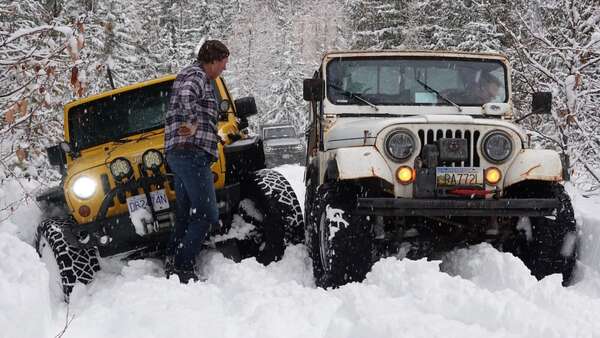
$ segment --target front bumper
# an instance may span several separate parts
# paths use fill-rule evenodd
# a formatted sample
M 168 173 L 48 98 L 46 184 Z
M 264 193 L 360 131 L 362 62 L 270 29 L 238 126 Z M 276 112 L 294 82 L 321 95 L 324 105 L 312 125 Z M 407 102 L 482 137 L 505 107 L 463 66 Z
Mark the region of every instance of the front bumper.
M 276 152 L 265 153 L 265 160 L 269 163 L 287 163 L 302 162 L 305 157 L 305 152 L 280 152 L 276 151 Z
M 358 198 L 357 203 L 357 207 L 354 213 L 358 215 L 401 216 L 521 216 L 545 216 L 552 215 L 559 205 L 559 201 L 553 198 L 547 199 L 504 199 L 468 200 L 446 199 L 414 199 L 392 198 Z
M 168 209 L 157 212 L 151 212 L 155 221 L 152 225 L 153 231 L 143 236 L 136 233 L 135 228 L 128 213 L 107 217 L 108 209 L 113 205 L 115 197 L 122 195 L 127 191 L 137 191 L 142 188 L 143 193 L 149 193 L 152 185 L 160 189 L 169 180 L 164 176 L 153 176 L 140 178 L 118 186 L 107 193 L 96 216 L 92 222 L 76 225 L 64 231 L 65 238 L 71 245 L 82 248 L 90 248 L 97 247 L 101 256 L 107 256 L 128 251 L 144 248 L 154 248 L 158 250 L 165 246 L 173 228 L 175 217 L 175 206 L 173 205 Z M 217 200 L 220 217 L 226 224 L 235 211 L 240 199 L 240 184 L 236 182 L 216 191 Z

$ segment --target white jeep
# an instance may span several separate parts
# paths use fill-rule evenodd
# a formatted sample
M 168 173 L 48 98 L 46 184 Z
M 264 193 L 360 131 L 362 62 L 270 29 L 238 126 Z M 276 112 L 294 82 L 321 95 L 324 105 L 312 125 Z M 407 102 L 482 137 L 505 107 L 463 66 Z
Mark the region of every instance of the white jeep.
M 571 203 L 561 184 L 564 176 L 563 156 L 552 150 L 532 149 L 527 134 L 514 122 L 509 61 L 501 54 L 421 51 L 352 51 L 327 53 L 313 78 L 304 80 L 304 99 L 310 102 L 310 120 L 307 138 L 305 237 L 313 262 L 313 269 L 317 285 L 325 287 L 363 280 L 373 263 L 381 257 L 433 258 L 453 248 L 487 242 L 522 259 L 538 279 L 553 273 L 562 273 L 564 286 L 570 282 L 576 261 L 577 246 L 576 225 Z M 534 93 L 532 114 L 550 114 L 551 94 Z

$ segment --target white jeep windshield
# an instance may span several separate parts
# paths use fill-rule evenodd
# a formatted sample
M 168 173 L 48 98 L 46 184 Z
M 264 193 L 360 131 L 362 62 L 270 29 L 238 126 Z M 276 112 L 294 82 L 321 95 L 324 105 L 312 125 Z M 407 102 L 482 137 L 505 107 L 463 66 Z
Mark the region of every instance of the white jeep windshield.
M 480 59 L 390 57 L 382 58 L 348 57 L 334 59 L 327 64 L 327 97 L 334 105 L 357 105 L 366 104 L 359 99 L 363 99 L 375 105 L 450 105 L 454 103 L 461 106 L 479 106 L 491 102 L 507 102 L 506 69 L 500 61 Z

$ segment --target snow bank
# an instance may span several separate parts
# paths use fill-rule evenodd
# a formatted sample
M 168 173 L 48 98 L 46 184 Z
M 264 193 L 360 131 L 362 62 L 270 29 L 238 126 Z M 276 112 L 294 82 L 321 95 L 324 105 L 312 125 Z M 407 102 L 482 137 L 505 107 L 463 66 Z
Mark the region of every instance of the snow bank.
M 32 181 L 22 180 L 18 181 L 14 180 L 6 180 L 0 190 L 0 233 L 6 233 L 14 235 L 23 241 L 32 244 L 36 229 L 41 217 L 41 211 L 35 201 L 35 193 L 39 188 L 39 183 Z M 31 197 L 23 200 L 26 193 Z
M 579 255 L 579 261 L 585 267 L 600 273 L 600 214 L 596 211 L 600 209 L 600 198 L 585 198 L 578 193 L 572 186 L 568 185 L 567 190 L 571 197 L 574 206 L 576 219 L 578 224 L 580 240 Z M 580 269 L 583 275 L 586 269 Z M 579 278 L 583 278 L 582 274 Z
M 277 171 L 287 178 L 295 192 L 298 198 L 301 207 L 303 212 L 304 212 L 305 191 L 304 178 L 305 167 L 297 165 L 291 165 L 287 164 L 278 167 L 272 168 Z
M 51 319 L 51 309 L 48 285 L 48 273 L 45 267 L 40 261 L 38 256 L 33 248 L 10 234 L 0 233 L 0 337 L 29 337 L 36 338 L 48 336 L 48 330 Z
M 332 290 L 316 289 L 312 275 L 312 266 L 305 247 L 301 245 L 288 247 L 282 260 L 265 267 L 250 258 L 237 264 L 215 251 L 203 251 L 198 266 L 207 281 L 183 285 L 175 278 L 166 280 L 161 260 L 148 259 L 125 262 L 116 257 L 102 260 L 102 269 L 91 284 L 75 286 L 69 313 L 74 317 L 63 337 L 236 337 L 326 337 L 330 338 L 355 337 L 587 337 L 600 336 L 600 261 L 600 247 L 596 244 L 600 235 L 600 217 L 594 213 L 600 205 L 600 198 L 586 199 L 572 193 L 583 239 L 581 248 L 580 281 L 572 287 L 562 288 L 560 275 L 549 276 L 538 283 L 522 262 L 509 254 L 498 252 L 486 243 L 448 253 L 441 261 L 384 259 L 377 262 L 363 283 L 354 283 Z M 47 276 L 33 249 L 11 235 L 0 233 L 0 337 L 54 337 L 65 324 L 66 305 L 48 299 Z M 289 179 L 301 200 L 304 196 L 303 167 L 283 166 L 276 169 Z M 15 224 L 30 222 L 24 214 L 14 220 Z
M 203 273 L 208 277 L 208 281 L 183 285 L 175 279 L 165 280 L 160 262 L 149 260 L 131 261 L 125 264 L 115 277 L 112 272 L 101 272 L 93 285 L 77 287 L 72 297 L 71 312 L 76 316 L 64 337 L 174 337 L 187 336 L 210 337 L 285 337 L 318 336 L 323 328 L 306 320 L 312 318 L 316 320 L 324 309 L 313 305 L 325 303 L 320 298 L 326 291 L 312 289 L 312 278 L 306 253 L 301 247 L 289 247 L 283 260 L 265 267 L 251 258 L 237 264 L 214 252 L 206 252 L 202 258 L 204 268 Z M 303 323 L 298 331 L 289 325 L 299 321 Z M 335 300 L 331 299 L 329 308 L 335 308 Z

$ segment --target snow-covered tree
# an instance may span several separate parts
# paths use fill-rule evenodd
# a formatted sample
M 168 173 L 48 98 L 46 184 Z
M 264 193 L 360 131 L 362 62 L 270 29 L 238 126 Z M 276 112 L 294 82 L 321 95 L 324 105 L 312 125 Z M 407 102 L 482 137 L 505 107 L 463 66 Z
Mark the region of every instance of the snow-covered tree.
M 597 131 L 600 127 L 600 113 L 598 109 L 600 93 L 600 9 L 598 0 L 557 0 L 549 3 L 539 1 L 525 2 L 521 8 L 515 8 L 513 14 L 519 21 L 518 26 L 503 24 L 504 29 L 513 41 L 515 56 L 521 61 L 516 64 L 517 82 L 521 82 L 521 88 L 530 91 L 552 91 L 554 98 L 552 123 L 546 124 L 534 119 L 531 123 L 540 123 L 535 129 L 552 138 L 570 155 L 572 168 L 575 174 L 589 174 L 597 170 L 600 162 L 600 137 Z
M 65 97 L 79 96 L 86 90 L 86 79 L 75 71 L 80 60 L 80 53 L 84 43 L 82 23 L 77 21 L 66 24 L 54 17 L 54 12 L 37 1 L 8 2 L 3 0 L 0 6 L 0 62 L 0 110 L 2 117 L 0 124 L 0 175 L 18 177 L 27 176 L 36 178 L 56 174 L 45 170 L 49 167 L 44 160 L 44 148 L 62 136 L 62 107 Z
M 403 27 L 408 18 L 404 10 L 407 5 L 407 1 L 388 0 L 352 0 L 347 3 L 348 25 L 353 33 L 351 40 L 352 47 L 358 49 L 390 49 L 401 45 L 403 41 Z
M 473 51 L 497 51 L 502 50 L 502 33 L 499 33 L 493 17 L 504 15 L 510 7 L 507 1 L 473 0 L 450 1 L 438 0 L 428 0 L 413 6 L 419 7 L 417 13 L 427 13 L 421 16 L 417 25 L 421 35 L 421 46 L 430 49 L 451 49 Z

